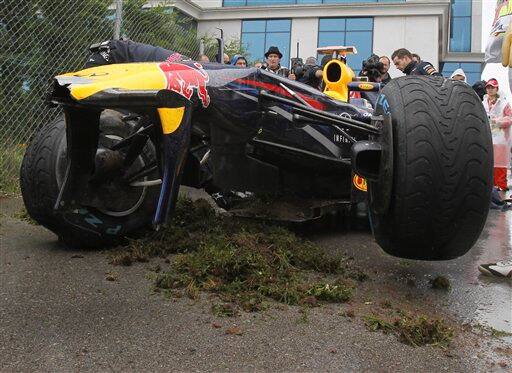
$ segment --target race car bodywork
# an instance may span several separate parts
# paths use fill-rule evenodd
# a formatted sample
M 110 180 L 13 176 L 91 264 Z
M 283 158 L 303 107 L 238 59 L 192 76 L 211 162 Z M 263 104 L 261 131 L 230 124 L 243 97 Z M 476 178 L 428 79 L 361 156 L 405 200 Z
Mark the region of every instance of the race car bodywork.
M 165 153 L 165 138 L 172 136 L 180 126 L 182 131 L 191 132 L 192 125 L 198 130 L 208 134 L 213 182 L 218 189 L 278 193 L 289 193 L 309 198 L 345 198 L 350 200 L 352 180 L 351 153 L 352 144 L 370 134 L 377 135 L 381 132 L 372 121 L 372 110 L 333 100 L 318 91 L 259 69 L 239 69 L 217 64 L 203 65 L 196 62 L 163 62 L 102 66 L 56 77 L 56 87 L 53 102 L 69 106 L 68 115 L 80 116 L 91 108 L 127 108 L 135 112 L 145 113 L 150 109 L 157 110 L 162 129 Z M 153 221 L 155 225 L 165 223 L 167 216 L 166 195 L 175 177 L 164 175 L 159 207 Z M 293 163 L 292 168 L 300 167 L 299 181 L 284 179 L 288 163 Z M 171 159 L 164 157 L 162 166 L 171 176 L 173 165 L 165 165 Z M 69 203 L 61 199 L 56 205 L 65 206 Z M 330 116 L 321 123 L 315 118 Z M 185 115 L 185 108 L 192 114 Z M 193 174 L 199 170 L 187 170 Z M 349 128 L 340 129 L 340 124 Z
M 488 154 L 489 140 L 485 117 L 479 109 L 455 108 L 463 117 L 478 117 L 469 126 L 478 130 L 471 140 L 486 152 L 470 155 L 482 164 L 469 174 L 457 160 L 458 183 L 471 182 L 472 174 L 483 173 L 483 185 L 469 186 L 455 206 L 457 218 L 472 195 L 479 194 L 471 208 L 475 213 L 473 219 L 459 218 L 453 239 L 429 237 L 441 225 L 424 220 L 440 207 L 435 200 L 417 215 L 418 207 L 402 202 L 422 192 L 417 185 L 423 167 L 434 165 L 433 176 L 444 172 L 433 155 L 420 155 L 417 161 L 428 160 L 416 174 L 407 169 L 411 163 L 402 164 L 412 146 L 422 147 L 421 138 L 408 138 L 405 120 L 409 114 L 407 97 L 400 102 L 394 90 L 404 81 L 413 98 L 424 85 L 437 91 L 458 89 L 473 100 L 466 88 L 439 80 L 402 80 L 381 92 L 374 109 L 362 100 L 347 102 L 336 100 L 310 87 L 255 68 L 242 69 L 214 63 L 201 64 L 193 61 L 158 62 L 106 65 L 57 76 L 50 97 L 52 103 L 63 107 L 66 121 L 51 127 L 62 135 L 54 161 L 44 160 L 57 179 L 48 199 L 53 201 L 52 207 L 35 202 L 37 192 L 31 186 L 36 182 L 30 174 L 38 154 L 37 144 L 28 150 L 22 171 L 22 190 L 29 213 L 69 243 L 75 245 L 101 245 L 110 243 L 151 222 L 156 229 L 166 223 L 175 203 L 180 184 L 206 189 L 210 194 L 239 192 L 270 193 L 280 198 L 319 202 L 315 206 L 327 206 L 329 201 L 345 206 L 349 211 L 363 199 L 368 202 L 373 229 L 378 242 L 387 252 L 398 256 L 422 259 L 448 259 L 466 253 L 479 235 L 486 217 L 490 175 Z M 352 82 L 352 90 L 374 90 L 380 87 L 371 83 Z M 334 63 L 327 73 L 332 81 L 339 80 L 343 70 Z M 120 114 L 115 125 L 105 115 L 113 110 Z M 420 121 L 408 130 L 420 131 L 427 125 Z M 461 241 L 458 237 L 471 231 L 477 230 Z M 413 188 L 401 192 L 402 183 Z M 462 154 L 459 145 L 454 158 Z M 431 117 L 436 126 L 443 122 Z M 419 225 L 410 225 L 416 219 Z

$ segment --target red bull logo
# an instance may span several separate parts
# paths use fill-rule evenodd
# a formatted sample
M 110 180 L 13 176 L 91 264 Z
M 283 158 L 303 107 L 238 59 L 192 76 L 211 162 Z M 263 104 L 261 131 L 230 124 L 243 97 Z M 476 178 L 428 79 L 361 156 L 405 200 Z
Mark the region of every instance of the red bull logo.
M 204 108 L 208 107 L 210 102 L 210 97 L 208 93 L 206 85 L 209 80 L 209 76 L 200 63 L 194 62 L 192 67 L 181 63 L 167 62 L 159 63 L 159 67 L 164 74 L 167 84 L 166 88 L 179 94 L 189 100 L 190 100 L 195 89 L 197 90 L 197 94 Z

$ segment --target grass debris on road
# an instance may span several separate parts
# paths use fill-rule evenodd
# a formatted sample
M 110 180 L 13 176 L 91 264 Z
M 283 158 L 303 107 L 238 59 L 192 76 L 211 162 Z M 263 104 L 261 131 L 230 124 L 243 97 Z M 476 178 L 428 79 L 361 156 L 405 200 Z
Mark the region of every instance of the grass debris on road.
M 392 312 L 385 316 L 373 314 L 364 316 L 363 319 L 368 329 L 372 331 L 382 331 L 385 333 L 395 333 L 401 341 L 409 345 L 417 347 L 418 346 L 431 345 L 444 348 L 448 347 L 454 336 L 454 332 L 442 319 L 429 317 L 425 315 L 414 315 L 402 311 Z
M 194 200 L 179 198 L 171 223 L 166 230 L 130 242 L 128 246 L 116 251 L 110 260 L 113 265 L 129 265 L 133 262 L 147 261 L 150 257 L 157 256 L 165 257 L 171 255 L 170 269 L 155 275 L 155 288 L 175 295 L 177 290 L 196 300 L 200 291 L 215 293 L 221 300 L 246 311 L 257 311 L 267 308 L 266 303 L 271 300 L 291 305 L 346 302 L 351 299 L 355 286 L 352 278 L 365 279 L 365 274 L 350 267 L 345 256 L 329 256 L 321 247 L 299 237 L 291 231 L 284 228 L 263 223 L 237 219 L 217 214 L 206 200 Z M 215 309 L 215 313 L 224 313 L 219 309 Z

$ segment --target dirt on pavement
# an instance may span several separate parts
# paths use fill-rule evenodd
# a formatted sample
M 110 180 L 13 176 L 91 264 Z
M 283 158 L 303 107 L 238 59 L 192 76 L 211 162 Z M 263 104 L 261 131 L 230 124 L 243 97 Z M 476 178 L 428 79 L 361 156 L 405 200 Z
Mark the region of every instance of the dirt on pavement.
M 1 199 L 0 231 L 0 371 L 41 370 L 64 371 L 74 370 L 151 371 L 167 370 L 210 371 L 268 370 L 291 371 L 331 370 L 342 371 L 504 371 L 512 367 L 512 339 L 499 331 L 511 332 L 511 284 L 479 277 L 476 266 L 479 262 L 511 255 L 510 241 L 502 241 L 511 213 L 491 214 L 484 234 L 478 245 L 467 255 L 454 261 L 433 263 L 402 260 L 385 255 L 373 241 L 369 232 L 321 232 L 308 237 L 331 251 L 351 256 L 357 264 L 367 269 L 370 279 L 357 285 L 356 297 L 347 304 L 327 305 L 311 309 L 277 304 L 259 313 L 242 313 L 235 317 L 217 317 L 212 314 L 213 295 L 202 292 L 199 300 L 168 298 L 154 292 L 150 277 L 156 264 L 165 269 L 169 265 L 162 257 L 127 267 L 109 265 L 109 251 L 74 251 L 61 247 L 53 234 L 41 227 L 19 219 L 17 215 L 22 208 L 20 199 Z M 401 342 L 394 333 L 371 332 L 365 325 L 363 317 L 375 313 L 386 315 L 389 309 L 441 317 L 454 328 L 455 336 L 450 347 L 412 347 Z M 438 276 L 447 277 L 450 289 L 433 289 L 431 282 Z

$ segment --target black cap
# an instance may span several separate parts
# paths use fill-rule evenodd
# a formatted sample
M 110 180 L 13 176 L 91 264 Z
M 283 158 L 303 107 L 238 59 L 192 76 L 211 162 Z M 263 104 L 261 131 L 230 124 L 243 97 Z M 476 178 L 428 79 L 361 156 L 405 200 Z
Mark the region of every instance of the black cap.
M 279 51 L 278 47 L 274 46 L 270 46 L 272 47 L 269 47 L 268 51 L 264 54 L 265 58 L 268 58 L 268 55 L 272 54 L 276 54 L 281 58 L 283 57 L 282 53 Z

